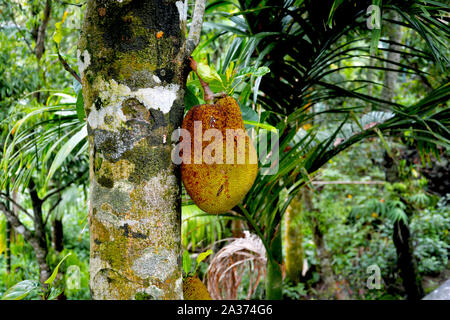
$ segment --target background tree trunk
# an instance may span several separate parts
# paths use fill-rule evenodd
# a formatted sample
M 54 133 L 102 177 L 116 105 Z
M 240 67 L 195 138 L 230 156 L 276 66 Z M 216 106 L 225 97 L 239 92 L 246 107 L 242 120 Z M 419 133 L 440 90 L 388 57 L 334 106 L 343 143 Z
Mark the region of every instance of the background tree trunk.
M 11 225 L 9 221 L 7 219 L 5 228 L 6 234 L 6 246 L 5 250 L 6 264 L 6 269 L 7 273 L 10 273 L 11 271 L 11 253 L 10 249 L 11 243 Z
M 45 228 L 43 217 L 42 207 L 43 201 L 39 198 L 34 181 L 31 178 L 28 187 L 32 204 L 33 210 L 33 219 L 34 231 L 33 235 L 29 241 L 34 250 L 39 267 L 40 274 L 39 278 L 41 283 L 44 287 L 44 282 L 49 278 L 51 274 L 49 266 L 47 262 L 48 249 Z
M 180 127 L 184 109 L 184 90 L 188 64 L 184 53 L 184 35 L 181 29 L 180 16 L 175 1 L 91 1 L 87 3 L 78 52 L 79 71 L 81 75 L 90 147 L 90 199 L 89 214 L 91 243 L 90 266 L 90 286 L 92 299 L 182 299 L 182 261 L 180 252 L 181 230 L 181 184 L 179 172 L 171 160 L 171 136 L 174 129 Z
M 302 203 L 301 192 L 298 192 L 291 202 L 285 213 L 284 222 L 285 229 L 284 233 L 285 241 L 284 239 L 285 247 L 285 256 L 286 276 L 294 283 L 298 283 L 301 277 L 303 266 L 303 258 L 304 254 L 303 249 L 303 234 L 302 225 L 299 220 L 302 214 Z
M 325 286 L 326 293 L 330 298 L 335 297 L 340 300 L 347 300 L 350 298 L 347 291 L 339 289 L 337 282 L 332 266 L 332 258 L 330 252 L 326 248 L 324 239 L 324 235 L 320 228 L 319 220 L 313 215 L 311 221 L 314 242 L 316 247 L 316 252 L 319 263 L 321 277 Z M 303 202 L 306 212 L 307 210 L 310 214 L 318 211 L 314 207 L 312 200 L 312 191 L 306 187 L 301 188 L 302 194 Z
M 386 59 L 393 62 L 393 63 L 390 62 L 386 63 L 386 68 L 393 69 L 399 69 L 399 66 L 394 63 L 400 63 L 400 55 L 401 47 L 396 43 L 401 43 L 402 34 L 401 30 L 397 25 L 393 25 L 389 23 L 386 26 L 389 39 L 389 50 L 394 50 L 399 52 L 388 51 Z M 394 71 L 386 71 L 384 78 L 384 84 L 381 95 L 381 99 L 388 101 L 392 101 L 395 93 L 398 76 L 398 72 Z M 396 12 L 389 12 L 389 18 L 396 21 L 401 20 Z
M 417 263 L 413 254 L 414 250 L 411 241 L 409 225 L 400 219 L 394 223 L 393 234 L 393 242 L 396 248 L 398 262 L 397 263 L 400 273 L 405 291 L 409 300 L 416 300 L 420 299 L 424 296 L 424 292 L 420 275 L 417 268 Z M 394 183 L 399 181 L 398 164 L 395 160 L 391 158 L 386 151 L 384 154 L 384 161 L 383 163 L 387 182 Z M 412 214 L 412 210 L 406 202 L 402 200 L 406 207 L 406 213 L 408 217 Z
M 11 243 L 11 224 L 7 218 L 7 215 L 6 218 L 5 230 L 6 234 L 6 246 L 5 251 L 6 265 L 6 269 L 7 273 L 11 273 L 11 253 L 10 249 Z M 6 187 L 6 193 L 9 198 L 10 195 L 9 184 L 7 184 Z M 12 210 L 10 202 L 8 202 L 8 210 Z
M 410 233 L 408 224 L 403 221 L 398 221 L 394 223 L 393 236 L 393 241 L 396 248 L 398 260 L 398 265 L 408 299 L 415 300 L 419 299 L 425 295 L 417 268 L 417 264 L 413 255 L 413 249 L 411 244 Z M 398 72 L 394 71 L 385 71 L 384 81 L 384 85 L 381 98 L 387 101 L 392 101 L 394 96 L 398 77 Z M 384 169 L 387 181 L 393 183 L 399 181 L 398 172 L 398 163 L 385 151 L 384 158 Z M 389 24 L 387 27 L 390 44 L 388 49 L 400 51 L 402 49 L 395 43 L 401 43 L 402 33 L 400 27 Z M 387 60 L 394 62 L 400 62 L 400 53 L 388 51 Z M 398 21 L 400 20 L 397 13 L 391 11 L 390 19 Z M 392 69 L 398 69 L 398 66 L 392 63 L 387 63 L 386 67 Z
M 52 223 L 52 244 L 55 251 L 59 253 L 64 249 L 63 244 L 63 226 L 62 219 L 55 218 Z

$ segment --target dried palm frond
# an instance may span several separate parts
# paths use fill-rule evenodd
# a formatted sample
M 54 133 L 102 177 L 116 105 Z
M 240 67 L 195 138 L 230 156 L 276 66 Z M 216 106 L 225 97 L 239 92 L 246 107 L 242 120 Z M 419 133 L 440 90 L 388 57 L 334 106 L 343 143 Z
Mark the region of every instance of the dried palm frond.
M 213 300 L 220 300 L 224 299 L 233 300 L 237 299 L 238 294 L 240 287 L 244 274 L 248 274 L 249 282 L 247 292 L 247 299 L 250 299 L 256 290 L 260 281 L 266 270 L 266 252 L 263 243 L 256 235 L 252 234 L 248 231 L 244 231 L 244 238 L 231 238 L 233 241 L 221 249 L 214 257 L 208 269 L 208 277 L 207 286 Z

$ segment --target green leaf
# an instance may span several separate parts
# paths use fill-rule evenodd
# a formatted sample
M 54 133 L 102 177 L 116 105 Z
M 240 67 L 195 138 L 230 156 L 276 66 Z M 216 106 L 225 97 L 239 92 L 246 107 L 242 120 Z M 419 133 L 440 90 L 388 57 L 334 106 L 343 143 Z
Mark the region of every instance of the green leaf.
M 188 251 L 186 250 L 184 250 L 183 255 L 183 269 L 186 275 L 188 275 L 191 269 L 192 264 L 192 260 Z
M 39 284 L 37 281 L 31 280 L 25 280 L 16 284 L 7 290 L 1 299 L 4 300 L 20 300 L 24 298 L 30 293 L 34 290 L 38 288 Z
M 84 102 L 83 97 L 82 90 L 79 90 L 77 94 L 76 107 L 76 109 L 77 115 L 80 121 L 83 122 L 85 121 L 85 117 Z
M 53 40 L 59 45 L 62 39 L 62 21 L 60 22 L 55 23 L 55 31 L 53 35 Z
M 343 0 L 335 0 L 333 3 L 332 7 L 330 11 L 327 23 L 330 28 L 332 27 L 333 18 L 334 14 L 338 7 L 342 4 Z
M 220 81 L 218 82 L 222 83 L 222 80 L 218 73 L 207 65 L 202 63 L 198 63 L 197 66 L 197 72 L 201 79 L 202 78 L 205 82 L 209 83 L 215 80 Z
M 199 264 L 210 255 L 214 252 L 210 249 L 206 251 L 199 254 L 196 260 L 197 264 L 197 268 Z
M 257 77 L 263 76 L 268 73 L 270 73 L 270 69 L 268 67 L 264 66 L 263 67 L 259 67 L 253 74 L 254 75 Z
M 258 114 L 251 108 L 247 106 L 240 103 L 239 104 L 242 115 L 242 117 L 244 121 L 246 120 L 256 122 L 258 122 L 259 118 Z
M 58 273 L 59 268 L 62 263 L 67 257 L 71 255 L 70 251 L 58 264 L 51 275 L 44 283 L 47 284 L 52 285 Z
M 61 294 L 62 290 L 61 289 L 57 289 L 52 287 L 50 291 L 50 293 L 46 300 L 53 300 L 57 299 L 57 297 Z
M 277 132 L 277 128 L 271 125 L 265 123 L 255 122 L 256 121 L 243 120 L 244 124 L 246 124 L 262 128 L 270 131 Z
M 74 148 L 82 141 L 86 138 L 87 134 L 87 130 L 86 126 L 83 126 L 82 129 L 72 136 L 61 148 L 56 155 L 49 170 L 48 176 L 47 177 L 46 182 L 48 182 L 56 171 L 62 164 Z
M 185 111 L 187 111 L 191 108 L 196 105 L 199 105 L 200 103 L 193 90 L 191 86 L 187 86 L 186 88 L 185 95 Z

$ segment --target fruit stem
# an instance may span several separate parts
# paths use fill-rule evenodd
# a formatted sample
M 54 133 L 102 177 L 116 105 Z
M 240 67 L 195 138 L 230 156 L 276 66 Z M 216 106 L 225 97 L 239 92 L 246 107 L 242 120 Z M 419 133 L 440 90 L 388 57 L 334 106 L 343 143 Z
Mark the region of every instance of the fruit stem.
M 204 99 L 207 104 L 212 104 L 215 96 L 211 89 L 210 90 L 209 84 L 204 81 L 203 80 L 199 75 L 197 72 L 197 62 L 193 59 L 192 55 L 190 58 L 189 56 L 191 70 L 194 71 L 197 76 L 198 77 L 203 89 L 204 93 Z

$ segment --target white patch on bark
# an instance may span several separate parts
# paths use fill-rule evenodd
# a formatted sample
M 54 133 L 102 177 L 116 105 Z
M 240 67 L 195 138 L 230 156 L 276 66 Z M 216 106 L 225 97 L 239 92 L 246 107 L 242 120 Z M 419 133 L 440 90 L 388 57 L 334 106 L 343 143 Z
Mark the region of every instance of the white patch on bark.
M 171 208 L 166 207 L 175 200 L 176 195 L 169 194 L 174 198 L 172 199 L 168 199 L 163 195 L 169 190 L 176 190 L 177 184 L 176 178 L 174 175 L 166 173 L 166 170 L 164 170 L 156 176 L 151 178 L 145 185 L 144 189 L 146 196 L 146 203 L 149 208 L 153 210 L 156 209 L 160 210 L 163 212 L 168 210 L 172 211 Z
M 153 285 L 151 285 L 151 286 L 145 289 L 145 293 L 149 294 L 153 299 L 158 299 L 162 296 L 163 292 L 161 289 Z
M 187 2 L 186 4 L 181 1 L 176 1 L 176 3 L 175 3 L 179 13 L 180 19 L 181 22 L 185 22 L 187 19 Z
M 120 128 L 122 124 L 126 122 L 126 117 L 123 113 L 120 104 L 116 105 L 109 106 L 101 108 L 98 112 L 93 106 L 87 120 L 91 128 L 96 129 L 103 129 L 107 130 L 116 129 Z M 107 123 L 105 123 L 105 119 L 107 119 Z
M 136 98 L 148 108 L 158 109 L 164 113 L 168 113 L 170 110 L 177 96 L 177 93 L 181 87 L 177 84 L 170 84 L 166 86 L 159 86 L 152 88 L 146 88 L 140 89 L 136 92 L 133 92 Z
M 136 91 L 132 91 L 128 86 L 117 83 L 113 78 L 108 82 L 101 80 L 97 81 L 94 86 L 99 93 L 99 97 L 102 105 L 98 111 L 93 103 L 91 110 L 88 117 L 88 122 L 92 129 L 97 129 L 114 130 L 120 128 L 122 124 L 126 122 L 126 117 L 121 110 L 122 104 L 126 99 L 134 98 L 141 102 L 147 108 L 159 109 L 164 113 L 168 113 L 177 97 L 177 94 L 180 88 L 179 84 L 170 84 L 166 86 L 158 86 L 151 88 L 142 88 Z M 156 83 L 161 81 L 157 76 L 153 76 Z
M 146 248 L 142 256 L 135 260 L 132 269 L 136 275 L 144 279 L 149 278 L 156 278 L 163 282 L 167 280 L 170 275 L 177 270 L 177 256 L 175 252 L 162 248 L 157 251 L 151 248 Z M 165 268 L 161 268 L 162 265 Z
M 161 84 L 161 81 L 158 76 L 154 75 L 152 76 L 154 77 L 152 77 L 155 82 L 159 84 L 160 82 Z
M 89 53 L 86 49 L 82 52 L 82 54 L 80 50 L 77 50 L 77 54 L 78 68 L 80 74 L 83 75 L 84 71 L 89 66 L 91 61 Z

